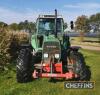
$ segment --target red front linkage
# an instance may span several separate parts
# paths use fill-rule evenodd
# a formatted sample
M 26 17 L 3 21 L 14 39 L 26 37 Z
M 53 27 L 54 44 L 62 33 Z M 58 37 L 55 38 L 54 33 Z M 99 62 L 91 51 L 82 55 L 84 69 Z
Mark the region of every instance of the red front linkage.
M 34 70 L 33 74 L 33 78 L 37 78 L 41 77 L 46 78 L 52 78 L 50 77 L 55 78 L 63 78 L 70 79 L 75 78 L 78 76 L 71 71 L 64 73 L 63 72 L 62 63 L 55 63 L 57 64 L 50 63 L 52 64 L 48 63 L 43 63 L 41 66 L 41 70 L 42 68 L 41 72 L 37 72 L 37 70 Z M 43 71 L 45 72 L 42 72 Z

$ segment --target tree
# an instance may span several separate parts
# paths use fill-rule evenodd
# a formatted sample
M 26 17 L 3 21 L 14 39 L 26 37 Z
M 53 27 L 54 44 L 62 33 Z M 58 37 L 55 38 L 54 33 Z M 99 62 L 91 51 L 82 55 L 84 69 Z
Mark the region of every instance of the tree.
M 25 20 L 24 23 L 24 27 L 25 31 L 28 31 L 29 29 L 29 24 L 28 20 Z
M 96 13 L 98 14 L 91 15 L 89 19 L 89 23 L 91 27 L 91 31 L 92 30 L 98 34 L 99 44 L 100 42 L 100 13 Z
M 24 22 L 20 22 L 18 25 L 18 30 L 24 30 Z
M 76 21 L 75 23 L 75 27 L 78 31 L 83 32 L 88 32 L 89 30 L 89 23 L 87 22 L 89 22 L 88 18 L 84 15 L 80 16 L 79 16 Z
M 0 22 L 0 29 L 5 23 L 4 22 Z
M 10 29 L 15 31 L 18 30 L 18 24 L 17 23 L 13 23 L 9 25 Z
M 95 31 L 95 32 L 99 32 L 100 30 L 100 13 L 96 13 L 98 14 L 91 15 L 89 19 L 89 23 L 91 27 L 91 29 Z
M 95 21 L 100 21 L 100 13 L 97 13 L 95 19 L 97 20 Z
M 0 31 L 4 31 L 7 30 L 8 26 L 9 25 L 3 22 L 0 22 Z
M 89 21 L 90 22 L 94 22 L 95 20 L 95 15 L 94 14 L 90 16 Z
M 75 23 L 75 29 L 79 31 L 80 33 L 80 41 L 83 41 L 84 39 L 84 32 L 88 32 L 89 31 L 89 27 L 88 18 L 84 15 L 77 17 L 77 19 Z
M 29 22 L 29 26 L 30 30 L 34 32 L 36 29 L 36 24 L 32 22 Z
M 24 31 L 29 32 L 31 29 L 31 31 L 35 31 L 36 27 L 35 23 L 31 22 L 30 22 L 27 20 L 23 21 L 25 22 L 20 22 L 18 25 L 18 29 L 21 30 L 26 30 Z

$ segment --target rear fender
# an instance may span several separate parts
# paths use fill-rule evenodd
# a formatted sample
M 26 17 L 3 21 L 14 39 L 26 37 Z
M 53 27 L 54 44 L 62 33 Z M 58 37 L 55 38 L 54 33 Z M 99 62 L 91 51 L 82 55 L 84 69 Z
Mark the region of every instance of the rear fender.
M 31 45 L 32 44 L 22 44 L 19 46 L 19 50 L 22 49 L 27 49 L 25 48 L 32 50 L 33 49 Z
M 77 51 L 82 47 L 76 46 L 72 46 L 69 48 L 73 51 L 79 52 Z

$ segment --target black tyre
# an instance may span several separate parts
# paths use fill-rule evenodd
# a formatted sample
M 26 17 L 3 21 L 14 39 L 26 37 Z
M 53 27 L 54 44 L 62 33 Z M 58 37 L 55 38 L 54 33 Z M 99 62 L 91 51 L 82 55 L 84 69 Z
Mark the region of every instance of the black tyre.
M 87 72 L 86 67 L 83 55 L 81 53 L 74 51 L 73 50 L 70 54 L 70 58 L 73 60 L 74 64 L 73 65 L 73 69 L 74 73 L 78 74 L 79 76 L 79 80 L 86 80 L 87 76 L 87 74 L 86 70 Z
M 16 78 L 17 76 L 17 82 L 24 83 L 28 82 L 32 80 L 32 55 L 30 49 L 21 49 L 19 53 L 19 55 L 17 61 L 16 70 L 17 68 L 17 73 Z

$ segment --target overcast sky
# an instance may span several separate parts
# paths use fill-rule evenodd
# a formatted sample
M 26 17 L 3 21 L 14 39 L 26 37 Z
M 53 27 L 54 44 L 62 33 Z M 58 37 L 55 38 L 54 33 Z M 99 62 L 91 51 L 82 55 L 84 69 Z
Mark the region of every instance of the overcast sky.
M 0 21 L 1 21 L 5 22 L 9 24 L 10 23 L 23 21 L 27 19 L 27 20 L 32 21 L 34 22 L 40 13 L 41 14 L 54 14 L 54 9 L 57 9 L 59 14 L 61 14 L 64 18 L 66 23 L 67 22 L 68 22 L 72 20 L 75 20 L 77 16 L 84 15 L 82 14 L 89 16 L 92 14 L 94 14 L 98 12 L 100 12 L 100 0 L 0 0 Z

